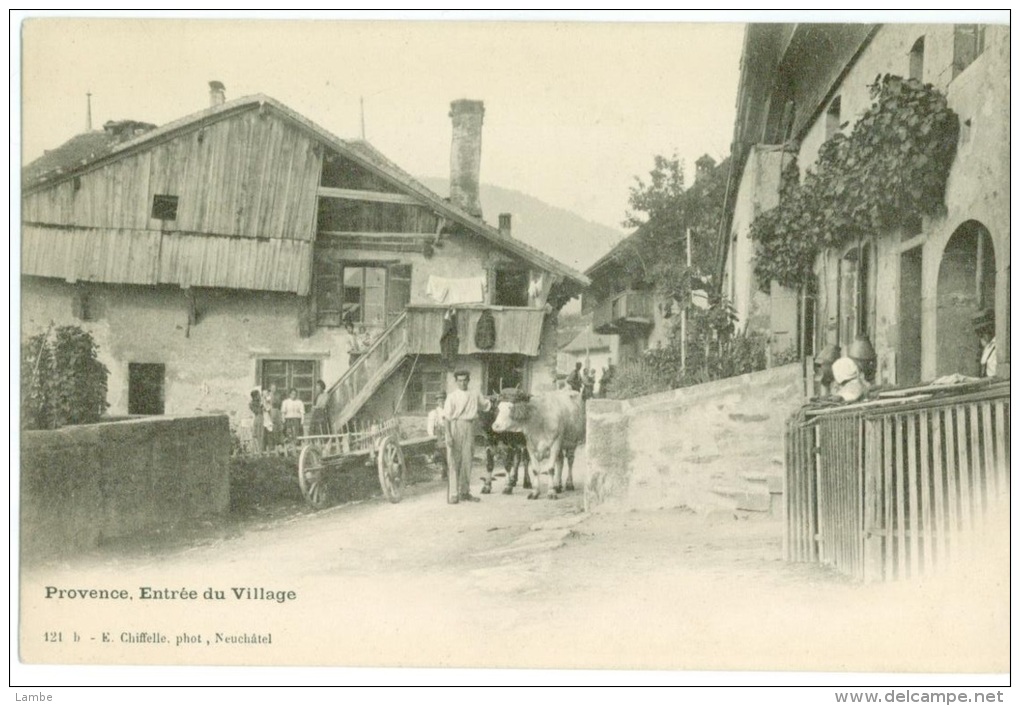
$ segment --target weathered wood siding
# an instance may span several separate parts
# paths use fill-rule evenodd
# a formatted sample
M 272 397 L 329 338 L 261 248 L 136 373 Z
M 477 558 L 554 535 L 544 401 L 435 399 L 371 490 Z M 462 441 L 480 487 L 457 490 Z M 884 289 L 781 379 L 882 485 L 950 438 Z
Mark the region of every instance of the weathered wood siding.
M 22 231 L 22 274 L 58 278 L 68 281 L 87 281 L 132 284 L 167 284 L 290 292 L 306 295 L 310 289 L 310 262 L 312 242 L 286 239 L 257 239 L 106 228 L 57 228 L 26 225 Z
M 495 346 L 490 350 L 480 350 L 475 344 L 475 331 L 484 307 L 457 307 L 459 346 L 458 355 L 485 354 L 521 354 L 536 357 L 539 353 L 542 334 L 542 326 L 545 315 L 544 309 L 490 307 L 495 319 L 496 337 Z M 439 354 L 446 307 L 422 306 L 408 306 L 407 326 L 408 354 Z
M 253 109 L 204 126 L 199 123 L 190 130 L 52 186 L 27 193 L 23 199 L 23 220 L 28 223 L 148 230 L 168 230 L 249 237 L 312 240 L 322 152 L 313 139 L 279 117 Z M 151 218 L 154 195 L 173 195 L 179 197 L 176 220 L 166 221 Z

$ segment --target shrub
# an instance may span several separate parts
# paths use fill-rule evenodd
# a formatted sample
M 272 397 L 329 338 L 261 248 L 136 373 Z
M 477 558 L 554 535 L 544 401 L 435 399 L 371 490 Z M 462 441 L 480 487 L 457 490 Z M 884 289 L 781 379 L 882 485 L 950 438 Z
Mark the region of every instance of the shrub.
M 90 333 L 77 326 L 62 326 L 54 329 L 52 340 L 49 332 L 32 336 L 23 343 L 21 353 L 21 393 L 22 429 L 52 429 L 67 425 L 85 424 L 97 422 L 108 406 L 106 399 L 109 370 L 98 360 L 98 349 Z

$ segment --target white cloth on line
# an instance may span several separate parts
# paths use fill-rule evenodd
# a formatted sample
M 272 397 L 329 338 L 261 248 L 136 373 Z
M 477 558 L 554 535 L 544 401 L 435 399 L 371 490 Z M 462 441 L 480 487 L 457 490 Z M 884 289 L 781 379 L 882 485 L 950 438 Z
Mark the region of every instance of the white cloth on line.
M 451 304 L 478 303 L 484 302 L 486 277 L 482 276 L 467 278 L 444 278 L 433 275 L 429 277 L 426 290 L 429 298 L 438 303 Z

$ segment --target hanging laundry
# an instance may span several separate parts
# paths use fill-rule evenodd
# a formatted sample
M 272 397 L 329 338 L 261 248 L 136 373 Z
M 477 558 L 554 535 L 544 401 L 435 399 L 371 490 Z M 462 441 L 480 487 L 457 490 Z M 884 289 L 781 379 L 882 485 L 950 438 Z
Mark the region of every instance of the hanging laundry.
M 449 304 L 480 303 L 484 302 L 486 281 L 484 276 L 465 278 L 444 278 L 433 275 L 429 277 L 426 288 L 427 295 L 435 302 Z

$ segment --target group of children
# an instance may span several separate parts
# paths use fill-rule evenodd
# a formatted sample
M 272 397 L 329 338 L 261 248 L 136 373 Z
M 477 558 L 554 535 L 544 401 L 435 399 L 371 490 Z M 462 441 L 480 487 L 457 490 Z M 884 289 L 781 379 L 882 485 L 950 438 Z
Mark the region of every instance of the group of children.
M 253 389 L 250 394 L 249 409 L 253 416 L 253 441 L 255 451 L 271 450 L 287 444 L 296 445 L 298 437 L 302 436 L 305 413 L 305 404 L 298 398 L 298 391 L 294 388 L 290 388 L 288 397 L 284 398 L 275 384 L 271 384 L 269 388 Z M 328 399 L 325 390 L 325 384 L 321 380 L 316 383 L 316 397 L 312 412 L 312 428 L 314 433 L 320 432 L 325 423 L 325 410 Z

